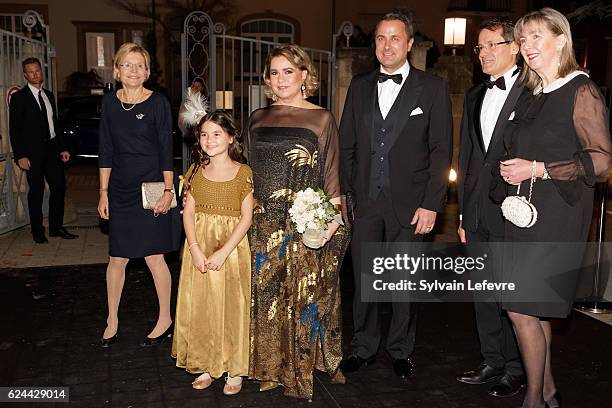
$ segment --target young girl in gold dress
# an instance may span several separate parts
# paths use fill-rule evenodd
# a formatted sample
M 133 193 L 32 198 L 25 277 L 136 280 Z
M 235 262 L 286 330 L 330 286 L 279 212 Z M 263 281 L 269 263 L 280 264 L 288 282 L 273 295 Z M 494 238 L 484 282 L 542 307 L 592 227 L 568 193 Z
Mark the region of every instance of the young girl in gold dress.
M 240 145 L 236 139 L 237 129 L 229 116 L 221 112 L 213 112 L 204 116 L 197 126 L 198 138 L 193 149 L 195 161 L 186 174 L 188 188 L 183 215 L 183 220 L 186 239 L 180 276 L 172 351 L 177 366 L 185 369 L 190 373 L 202 373 L 191 385 L 196 389 L 207 389 L 214 380 L 227 372 L 226 382 L 223 391 L 227 395 L 237 394 L 241 389 L 243 376 L 248 375 L 249 361 L 249 334 L 251 277 L 249 244 L 246 234 L 251 224 L 254 205 L 251 168 L 245 164 Z

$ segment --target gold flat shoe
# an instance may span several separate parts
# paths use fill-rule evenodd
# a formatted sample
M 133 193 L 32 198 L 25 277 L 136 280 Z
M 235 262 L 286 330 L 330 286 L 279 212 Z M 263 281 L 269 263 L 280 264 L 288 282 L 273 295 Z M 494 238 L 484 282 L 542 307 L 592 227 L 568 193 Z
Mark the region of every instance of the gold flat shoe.
M 243 378 L 239 377 L 241 380 L 239 384 L 232 385 L 227 382 L 230 378 L 231 377 L 226 377 L 226 381 L 223 390 L 224 395 L 234 395 L 240 392 L 242 387 L 242 379 Z
M 346 378 L 343 374 L 339 367 L 331 378 L 331 382 L 335 384 L 346 384 Z
M 259 391 L 262 392 L 268 391 L 273 389 L 279 386 L 279 383 L 275 381 L 262 381 L 264 382 L 260 382 L 260 386 Z
M 212 384 L 213 380 L 212 377 L 210 377 L 203 379 L 199 379 L 199 377 L 194 381 L 192 383 L 192 387 L 195 389 L 200 390 L 208 388 Z

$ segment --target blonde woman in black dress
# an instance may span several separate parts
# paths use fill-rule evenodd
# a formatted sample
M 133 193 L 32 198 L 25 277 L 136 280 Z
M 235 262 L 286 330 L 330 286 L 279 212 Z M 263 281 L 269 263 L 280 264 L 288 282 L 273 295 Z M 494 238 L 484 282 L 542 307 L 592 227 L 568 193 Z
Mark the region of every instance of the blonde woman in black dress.
M 605 180 L 610 167 L 610 143 L 606 108 L 598 88 L 580 68 L 575 60 L 569 23 L 561 13 L 548 8 L 526 14 L 515 24 L 515 36 L 521 47 L 521 53 L 526 63 L 523 73 L 523 80 L 532 92 L 520 100 L 505 134 L 505 142 L 510 159 L 500 162 L 500 173 L 507 184 L 509 193 L 516 194 L 517 186 L 521 184 L 521 196 L 529 191 L 534 162 L 537 180 L 533 187 L 532 201 L 538 212 L 537 222 L 530 228 L 519 228 L 507 221 L 505 230 L 506 250 L 504 273 L 507 277 L 524 277 L 529 288 L 540 287 L 543 291 L 531 294 L 532 299 L 521 299 L 502 303 L 513 323 L 527 376 L 527 389 L 522 408 L 559 407 L 550 361 L 551 326 L 548 318 L 564 318 L 569 314 L 592 217 L 594 184 L 599 180 Z M 556 288 L 562 301 L 548 299 L 545 290 L 551 286 Z
M 153 276 L 159 304 L 159 316 L 155 326 L 142 342 L 143 346 L 159 344 L 172 333 L 172 322 L 170 311 L 171 276 L 163 254 L 177 250 L 179 243 L 178 237 L 173 230 L 173 211 L 169 211 L 173 195 L 172 118 L 168 100 L 162 95 L 147 89 L 143 85 L 149 75 L 149 53 L 138 44 L 124 43 L 114 57 L 114 76 L 124 86 L 118 92 L 108 94 L 103 98 L 100 125 L 99 169 L 100 173 L 100 195 L 98 209 L 101 217 L 109 220 L 109 262 L 106 275 L 107 283 L 108 311 L 107 326 L 101 338 L 101 346 L 108 347 L 117 339 L 118 323 L 118 310 L 125 277 L 125 268 L 130 258 L 144 258 Z M 163 180 L 165 187 L 164 193 L 152 211 L 143 209 L 141 193 L 141 183 Z

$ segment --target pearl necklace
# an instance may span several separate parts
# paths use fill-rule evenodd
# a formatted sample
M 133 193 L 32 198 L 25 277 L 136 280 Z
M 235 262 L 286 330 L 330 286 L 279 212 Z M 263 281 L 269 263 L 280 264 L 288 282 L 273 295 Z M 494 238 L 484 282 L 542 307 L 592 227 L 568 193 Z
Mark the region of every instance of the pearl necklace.
M 124 111 L 129 111 L 133 109 L 136 105 L 136 103 L 132 104 L 132 106 L 128 108 L 127 109 L 124 105 L 124 102 L 117 96 L 120 101 L 121 107 L 122 107 Z M 144 91 L 142 91 L 140 96 L 141 98 L 144 93 Z M 125 91 L 121 90 L 123 91 L 122 93 L 124 97 L 125 95 Z

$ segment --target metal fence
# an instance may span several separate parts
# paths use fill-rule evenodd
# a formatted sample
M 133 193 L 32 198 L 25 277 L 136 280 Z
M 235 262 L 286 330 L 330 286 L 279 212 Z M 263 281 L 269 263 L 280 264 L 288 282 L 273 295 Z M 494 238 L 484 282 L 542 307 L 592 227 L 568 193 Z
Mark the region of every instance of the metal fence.
M 265 41 L 227 35 L 218 35 L 215 42 L 216 50 L 214 61 L 216 65 L 215 74 L 215 86 L 214 93 L 209 91 L 212 108 L 228 110 L 242 129 L 245 126 L 249 116 L 254 110 L 268 105 L 269 101 L 265 94 L 265 84 L 263 74 L 265 63 L 271 51 L 279 44 Z M 320 86 L 316 94 L 309 98 L 310 101 L 325 108 L 331 108 L 332 84 L 332 53 L 328 51 L 308 48 L 304 48 L 310 57 L 319 77 Z
M 213 22 L 205 12 L 195 11 L 186 17 L 181 38 L 182 48 L 182 86 L 185 90 L 196 77 L 203 80 L 210 110 L 223 109 L 229 111 L 242 129 L 246 125 L 249 115 L 256 109 L 267 106 L 270 101 L 265 95 L 265 85 L 263 73 L 266 60 L 270 52 L 278 43 L 237 36 L 227 35 L 223 24 Z M 319 75 L 320 86 L 317 94 L 308 99 L 314 103 L 331 110 L 333 104 L 335 57 L 334 53 L 336 38 L 341 35 L 348 37 L 352 35 L 352 24 L 345 22 L 334 36 L 334 50 L 330 51 L 310 48 L 305 48 L 309 55 Z M 189 153 L 186 145 L 183 152 L 183 167 L 187 167 L 189 160 Z
M 29 218 L 27 209 L 26 184 L 25 172 L 21 171 L 14 163 L 12 153 L 0 153 L 0 234 L 25 225 L 29 223 Z
M 11 95 L 22 87 L 25 81 L 23 77 L 22 62 L 26 57 L 36 57 L 41 61 L 45 84 L 48 89 L 53 90 L 52 60 L 54 56 L 54 49 L 48 42 L 49 32 L 40 15 L 34 11 L 29 11 L 21 15 L 0 15 L 0 83 L 0 234 L 29 223 L 26 198 L 27 186 L 25 175 L 13 162 L 9 134 L 9 103 Z

